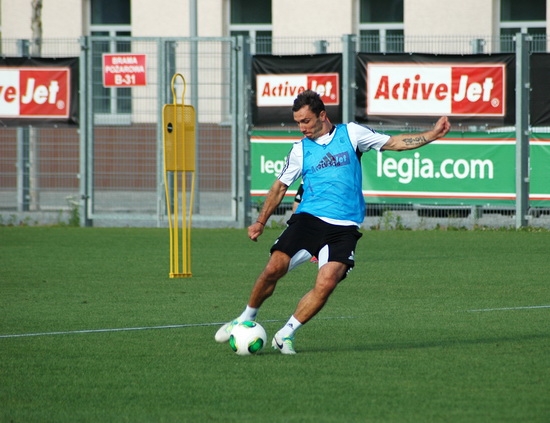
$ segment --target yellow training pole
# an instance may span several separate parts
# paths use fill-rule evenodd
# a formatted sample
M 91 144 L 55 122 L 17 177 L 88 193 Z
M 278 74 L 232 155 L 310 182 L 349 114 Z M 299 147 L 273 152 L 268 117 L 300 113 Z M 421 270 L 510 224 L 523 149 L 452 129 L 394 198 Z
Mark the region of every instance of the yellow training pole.
M 163 106 L 164 162 L 164 179 L 170 237 L 170 278 L 183 277 L 191 277 L 191 229 L 195 182 L 195 112 L 192 106 L 184 105 L 186 82 L 183 76 L 178 73 L 173 76 L 171 84 L 173 96 L 173 104 Z M 175 89 L 175 81 L 179 76 L 183 81 L 183 90 L 181 104 L 178 104 Z M 187 179 L 189 173 L 191 177 L 191 187 L 189 193 L 189 207 L 187 203 Z M 181 241 L 179 236 L 180 204 L 180 182 L 181 184 L 181 216 L 182 220 Z M 173 175 L 173 194 L 170 193 L 168 175 Z M 180 261 L 183 267 L 180 271 Z

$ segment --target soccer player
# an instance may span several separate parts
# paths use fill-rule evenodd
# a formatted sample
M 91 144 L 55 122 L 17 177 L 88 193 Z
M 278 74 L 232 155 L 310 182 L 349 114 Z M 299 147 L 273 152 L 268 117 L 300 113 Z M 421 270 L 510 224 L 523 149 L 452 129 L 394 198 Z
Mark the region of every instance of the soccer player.
M 297 96 L 292 107 L 293 117 L 305 138 L 294 144 L 282 171 L 271 187 L 256 222 L 248 227 L 248 237 L 255 242 L 263 232 L 266 222 L 281 202 L 289 186 L 302 176 L 304 189 L 302 200 L 288 221 L 288 225 L 270 249 L 270 257 L 264 269 L 254 283 L 246 307 L 240 316 L 222 326 L 215 334 L 216 342 L 227 342 L 234 325 L 243 320 L 256 320 L 258 310 L 265 300 L 273 294 L 277 283 L 286 273 L 315 256 L 318 260 L 318 270 L 314 287 L 300 299 L 292 315 L 287 322 L 273 337 L 272 347 L 284 354 L 295 354 L 294 342 L 295 332 L 312 318 L 322 309 L 332 292 L 354 266 L 354 255 L 357 242 L 362 235 L 359 230 L 365 216 L 365 204 L 362 192 L 361 154 L 370 150 L 382 151 L 386 150 L 399 151 L 416 149 L 446 135 L 451 128 L 447 117 L 441 117 L 431 130 L 416 134 L 385 135 L 355 123 L 333 125 L 327 115 L 323 101 L 315 91 L 306 90 Z

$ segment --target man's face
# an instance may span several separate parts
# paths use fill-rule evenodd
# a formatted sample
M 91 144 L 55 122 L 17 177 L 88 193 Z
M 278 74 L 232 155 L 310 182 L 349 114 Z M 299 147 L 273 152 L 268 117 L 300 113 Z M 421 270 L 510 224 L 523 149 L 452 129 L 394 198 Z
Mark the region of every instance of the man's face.
M 311 111 L 310 107 L 306 105 L 299 110 L 293 113 L 294 120 L 298 125 L 301 132 L 307 137 L 311 139 L 316 139 L 323 135 L 324 128 L 323 124 L 326 119 L 326 111 L 321 111 L 318 117 Z

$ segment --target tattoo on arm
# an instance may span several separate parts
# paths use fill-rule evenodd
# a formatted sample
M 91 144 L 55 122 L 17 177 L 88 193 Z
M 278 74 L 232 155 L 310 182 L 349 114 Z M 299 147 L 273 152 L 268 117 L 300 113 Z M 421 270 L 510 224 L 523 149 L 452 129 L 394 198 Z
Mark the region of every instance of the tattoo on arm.
M 409 137 L 403 138 L 403 141 L 406 145 L 411 146 L 420 146 L 425 144 L 428 142 L 424 136 L 413 136 Z

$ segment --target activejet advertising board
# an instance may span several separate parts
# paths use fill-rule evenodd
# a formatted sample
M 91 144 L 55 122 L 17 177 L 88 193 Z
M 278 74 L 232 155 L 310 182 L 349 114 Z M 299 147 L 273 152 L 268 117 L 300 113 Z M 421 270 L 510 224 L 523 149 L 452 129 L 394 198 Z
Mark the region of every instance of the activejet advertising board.
M 455 123 L 499 126 L 512 123 L 515 117 L 515 84 L 515 72 L 513 55 L 476 56 L 376 55 L 359 54 L 357 70 L 358 90 L 356 113 L 359 120 L 398 124 L 412 121 L 419 123 L 430 122 L 430 118 L 446 115 Z
M 282 56 L 258 55 L 253 57 L 253 77 L 252 85 L 254 94 L 252 99 L 253 121 L 254 125 L 283 125 L 294 124 L 291 108 L 294 100 L 299 93 L 306 90 L 316 91 L 324 101 L 328 116 L 336 122 L 340 122 L 342 114 L 341 101 L 341 87 L 340 78 L 342 67 L 342 56 L 338 54 L 325 54 L 312 56 Z
M 0 119 L 4 125 L 11 126 L 28 125 L 43 126 L 64 124 L 73 125 L 78 123 L 78 58 L 64 59 L 30 58 L 2 58 L 0 62 Z
M 405 152 L 387 152 L 380 153 L 372 151 L 362 155 L 363 194 L 367 203 L 386 204 L 462 205 L 474 205 L 492 207 L 513 207 L 515 203 L 515 133 L 465 133 L 451 132 L 446 138 L 419 149 Z M 251 193 L 258 203 L 262 202 L 272 183 L 283 168 L 293 143 L 302 139 L 298 131 L 253 131 L 251 139 Z M 549 167 L 550 159 L 550 138 L 537 137 L 531 140 L 530 202 L 532 207 L 550 207 Z M 286 202 L 291 202 L 298 186 L 297 182 L 287 190 Z

